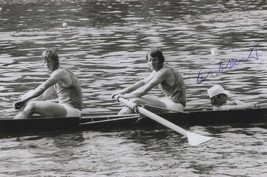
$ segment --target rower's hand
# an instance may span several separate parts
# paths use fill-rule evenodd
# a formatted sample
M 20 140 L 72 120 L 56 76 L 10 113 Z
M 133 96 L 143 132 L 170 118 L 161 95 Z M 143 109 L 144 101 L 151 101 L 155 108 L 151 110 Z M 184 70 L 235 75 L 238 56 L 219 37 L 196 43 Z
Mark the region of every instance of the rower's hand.
M 121 96 L 122 96 L 121 91 L 119 91 L 114 93 L 113 93 L 111 97 L 112 99 L 116 99 L 116 97 Z
M 17 111 L 18 110 L 25 106 L 26 102 L 27 101 L 22 100 L 14 103 L 14 107 Z
M 115 95 L 119 95 L 115 93 L 111 95 L 111 98 L 113 99 L 117 96 Z
M 119 101 L 119 98 L 124 96 L 121 94 L 113 94 L 112 97 L 112 99 L 114 99 L 118 101 Z

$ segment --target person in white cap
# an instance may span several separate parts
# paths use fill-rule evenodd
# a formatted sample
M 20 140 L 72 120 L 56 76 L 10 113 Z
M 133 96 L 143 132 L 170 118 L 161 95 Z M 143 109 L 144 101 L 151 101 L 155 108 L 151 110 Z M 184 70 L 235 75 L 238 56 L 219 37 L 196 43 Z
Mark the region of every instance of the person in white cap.
M 220 85 L 215 85 L 213 86 L 207 90 L 209 96 L 211 101 L 212 106 L 214 111 L 225 110 L 244 109 L 251 109 L 256 107 L 256 104 L 254 103 L 245 103 L 241 101 L 237 100 L 228 101 L 228 97 L 230 100 L 231 94 Z

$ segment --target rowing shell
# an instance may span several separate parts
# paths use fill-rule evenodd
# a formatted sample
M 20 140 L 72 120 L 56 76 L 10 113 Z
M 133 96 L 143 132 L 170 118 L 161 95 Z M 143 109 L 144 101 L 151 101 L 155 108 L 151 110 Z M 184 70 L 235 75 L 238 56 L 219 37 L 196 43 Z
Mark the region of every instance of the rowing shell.
M 93 130 L 104 131 L 136 129 L 155 129 L 164 128 L 163 126 L 156 122 L 144 116 L 137 114 L 125 115 L 121 116 L 115 115 L 97 115 L 85 115 L 81 118 L 74 117 L 72 118 L 46 118 L 38 117 L 30 119 L 26 119 L 16 120 L 8 118 L 0 118 L 0 131 L 2 136 L 4 132 L 5 133 L 30 132 L 57 131 L 62 132 L 68 130 L 80 131 L 85 130 Z M 244 126 L 254 124 L 262 124 L 266 125 L 267 121 L 267 109 L 250 109 L 248 110 L 242 110 L 220 111 L 190 111 L 183 113 L 159 113 L 158 115 L 171 122 L 177 125 L 185 127 L 198 126 L 216 126 L 225 125 Z

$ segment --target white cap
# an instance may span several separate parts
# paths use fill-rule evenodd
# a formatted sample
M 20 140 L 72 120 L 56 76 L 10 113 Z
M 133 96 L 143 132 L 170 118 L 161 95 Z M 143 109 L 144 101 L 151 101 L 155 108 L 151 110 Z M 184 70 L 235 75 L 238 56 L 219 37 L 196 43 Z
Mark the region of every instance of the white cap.
M 229 97 L 230 95 L 230 94 L 227 90 L 223 90 L 225 89 L 221 86 L 219 85 L 215 85 L 213 86 L 209 89 L 207 91 L 210 98 L 211 98 L 220 94 L 224 94 Z

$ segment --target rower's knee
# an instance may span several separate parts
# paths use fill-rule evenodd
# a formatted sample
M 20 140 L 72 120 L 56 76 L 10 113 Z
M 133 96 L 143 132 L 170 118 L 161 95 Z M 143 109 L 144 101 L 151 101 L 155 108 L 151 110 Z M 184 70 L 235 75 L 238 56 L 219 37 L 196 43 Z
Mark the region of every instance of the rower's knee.
M 28 103 L 27 104 L 24 110 L 24 111 L 29 112 L 34 112 L 34 111 L 36 108 L 36 102 L 35 101 L 31 101 Z
M 179 112 L 183 112 L 184 110 L 184 106 L 182 104 L 178 103 L 173 103 L 175 104 L 171 104 L 167 106 L 168 108 L 168 109 Z
M 33 113 L 36 106 L 36 103 L 33 101 L 32 101 L 28 103 L 27 104 L 24 109 L 15 116 L 14 119 L 23 119 L 31 117 Z
M 124 107 L 123 107 L 119 113 L 118 114 L 118 115 L 133 114 L 134 112 L 134 110 L 126 106 Z M 132 98 L 128 100 L 138 105 L 141 104 L 141 99 L 139 98 Z

